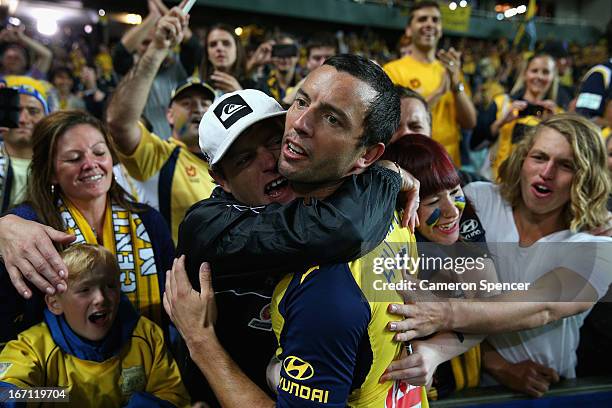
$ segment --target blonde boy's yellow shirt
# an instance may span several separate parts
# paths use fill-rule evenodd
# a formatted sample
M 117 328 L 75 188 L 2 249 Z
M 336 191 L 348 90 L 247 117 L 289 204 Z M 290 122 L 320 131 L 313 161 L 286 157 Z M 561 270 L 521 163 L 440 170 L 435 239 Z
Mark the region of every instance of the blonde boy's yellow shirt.
M 442 63 L 436 60 L 430 63 L 421 62 L 408 55 L 400 59 L 390 62 L 383 67 L 394 84 L 409 88 L 417 92 L 425 98 L 433 94 L 442 84 L 446 71 Z M 459 145 L 461 136 L 460 129 L 456 119 L 455 95 L 449 89 L 431 110 L 432 116 L 432 138 L 442 144 L 446 149 L 456 166 L 460 166 L 460 154 Z
M 119 154 L 119 158 L 133 178 L 140 181 L 146 181 L 155 176 L 159 176 L 160 172 L 171 156 L 176 147 L 180 147 L 174 172 L 171 181 L 170 197 L 159 197 L 160 211 L 165 216 L 161 208 L 163 200 L 170 200 L 171 233 L 176 246 L 178 239 L 178 228 L 185 215 L 186 211 L 193 205 L 201 200 L 209 198 L 216 185 L 208 173 L 209 169 L 208 163 L 189 151 L 185 145 L 176 139 L 163 140 L 150 132 L 140 123 L 141 140 L 135 151 L 130 155 Z M 160 178 L 159 183 L 165 182 Z
M 0 354 L 0 382 L 12 384 L 19 388 L 46 387 L 63 387 L 67 389 L 71 404 L 61 402 L 44 404 L 46 406 L 71 407 L 118 407 L 126 404 L 133 393 L 139 391 L 149 393 L 178 407 L 190 406 L 187 392 L 183 384 L 176 362 L 170 357 L 166 348 L 161 328 L 142 316 L 133 331 L 132 336 L 117 355 L 101 362 L 83 360 L 62 351 L 54 341 L 46 323 L 41 323 L 19 334 L 17 340 L 9 341 Z M 27 406 L 37 406 L 40 404 L 30 404 Z

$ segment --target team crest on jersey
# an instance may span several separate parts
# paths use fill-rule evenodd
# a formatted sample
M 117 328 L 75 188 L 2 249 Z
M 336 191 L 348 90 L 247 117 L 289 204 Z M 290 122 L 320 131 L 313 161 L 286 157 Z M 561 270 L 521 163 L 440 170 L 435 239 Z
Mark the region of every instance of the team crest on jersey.
M 415 89 L 417 89 L 421 87 L 421 82 L 418 78 L 414 78 L 409 81 L 409 87 L 414 90 Z
M 197 172 L 195 167 L 192 165 L 187 167 L 186 168 L 186 174 L 190 177 L 195 177 Z
M 249 322 L 248 326 L 255 329 L 267 331 L 272 331 L 272 324 L 271 317 L 270 302 L 261 309 L 259 315 L 259 319 L 254 318 Z
M 121 385 L 121 390 L 124 397 L 129 399 L 132 394 L 140 391 L 144 391 L 146 386 L 146 378 L 144 368 L 141 366 L 136 366 L 132 367 L 129 367 L 122 370 L 121 376 L 119 381 Z

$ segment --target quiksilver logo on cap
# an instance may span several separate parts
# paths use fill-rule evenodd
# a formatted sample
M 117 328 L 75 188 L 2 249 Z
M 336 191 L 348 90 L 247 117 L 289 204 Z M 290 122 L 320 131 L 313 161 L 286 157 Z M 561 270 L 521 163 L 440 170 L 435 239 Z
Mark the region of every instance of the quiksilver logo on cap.
M 226 129 L 228 129 L 235 123 L 242 118 L 253 112 L 251 108 L 240 95 L 234 95 L 224 100 L 214 109 L 214 113 L 216 116 Z

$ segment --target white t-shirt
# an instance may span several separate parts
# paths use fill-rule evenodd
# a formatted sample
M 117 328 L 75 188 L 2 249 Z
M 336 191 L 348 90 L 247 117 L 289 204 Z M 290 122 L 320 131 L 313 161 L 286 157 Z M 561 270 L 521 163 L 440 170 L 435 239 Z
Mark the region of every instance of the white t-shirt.
M 612 238 L 598 237 L 585 233 L 573 233 L 568 229 L 545 236 L 529 247 L 518 247 L 519 237 L 510 205 L 501 197 L 498 186 L 491 183 L 475 182 L 465 187 L 464 192 L 475 208 L 485 230 L 489 249 L 495 258 L 496 267 L 500 282 L 533 282 L 548 272 L 559 267 L 565 267 L 574 271 L 584 278 L 597 292 L 600 298 L 605 294 L 612 281 Z M 507 361 L 517 363 L 528 359 L 555 369 L 563 378 L 575 378 L 576 356 L 575 352 L 579 341 L 579 330 L 588 311 L 534 329 L 489 336 L 488 340 Z

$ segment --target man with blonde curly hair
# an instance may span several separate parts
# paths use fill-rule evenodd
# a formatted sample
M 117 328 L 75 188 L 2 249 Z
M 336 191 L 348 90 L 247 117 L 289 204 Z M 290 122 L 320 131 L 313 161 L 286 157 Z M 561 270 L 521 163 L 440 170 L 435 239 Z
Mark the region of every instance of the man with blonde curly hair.
M 495 259 L 500 281 L 506 284 L 521 283 L 529 285 L 527 290 L 508 291 L 486 301 L 453 299 L 449 302 L 420 303 L 409 305 L 394 305 L 400 314 L 410 317 L 396 325 L 400 340 L 407 340 L 441 330 L 454 330 L 469 333 L 490 334 L 487 340 L 490 345 L 483 355 L 483 367 L 499 382 L 515 390 L 534 396 L 542 396 L 559 377 L 575 378 L 576 354 L 580 328 L 589 310 L 607 291 L 612 281 L 612 239 L 592 235 L 586 232 L 605 224 L 608 216 L 606 202 L 611 188 L 606 166 L 606 150 L 598 128 L 588 120 L 574 114 L 562 114 L 554 116 L 535 127 L 519 144 L 500 169 L 500 185 L 478 182 L 464 187 L 465 195 L 473 204 L 487 234 L 487 243 Z

